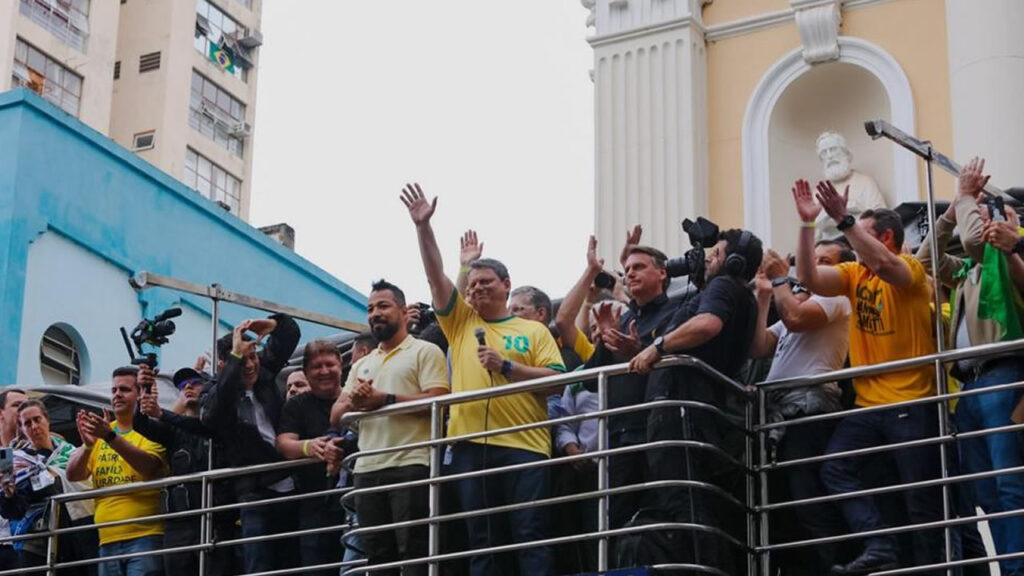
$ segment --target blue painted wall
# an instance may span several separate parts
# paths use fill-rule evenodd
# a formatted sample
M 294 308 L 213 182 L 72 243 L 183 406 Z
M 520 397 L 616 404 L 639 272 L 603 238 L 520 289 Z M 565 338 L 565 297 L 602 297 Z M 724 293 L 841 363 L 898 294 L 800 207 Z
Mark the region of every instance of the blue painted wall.
M 143 270 L 199 284 L 220 283 L 225 289 L 358 322 L 365 321 L 365 296 L 288 250 L 171 177 L 30 92 L 20 89 L 0 95 L 0 318 L 0 384 L 15 382 L 25 296 L 25 281 L 31 243 L 43 233 L 55 233 L 103 259 L 129 276 Z M 210 304 L 205 298 L 159 289 L 138 292 L 139 313 L 151 316 L 170 305 L 180 303 L 206 313 Z M 232 324 L 246 317 L 262 314 L 234 306 L 221 311 L 225 321 Z M 56 277 L 53 282 L 67 282 L 66 297 L 74 299 L 76 284 L 89 282 L 89 278 Z M 303 323 L 304 339 L 339 331 Z M 77 302 L 101 314 L 105 302 Z

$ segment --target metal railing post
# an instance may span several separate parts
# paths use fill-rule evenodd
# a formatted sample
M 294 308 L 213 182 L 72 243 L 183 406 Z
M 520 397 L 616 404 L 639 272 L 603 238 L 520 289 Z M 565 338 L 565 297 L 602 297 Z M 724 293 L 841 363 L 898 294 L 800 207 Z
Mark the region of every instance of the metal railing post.
M 50 503 L 50 512 L 48 520 L 49 530 L 50 534 L 47 541 L 47 576 L 56 576 L 56 569 L 58 549 L 58 541 L 59 535 L 55 533 L 59 526 L 59 512 L 61 504 L 52 500 Z
M 940 247 L 935 232 L 937 218 L 933 185 L 933 149 L 930 142 L 926 142 L 928 156 L 925 158 L 926 170 L 927 206 L 927 215 L 929 222 L 929 229 L 931 256 L 930 260 L 931 268 L 936 344 L 936 350 L 939 354 L 945 351 L 945 337 L 943 328 L 940 287 L 938 274 L 939 270 Z M 934 361 L 936 392 L 940 396 L 946 393 L 947 384 L 944 367 L 940 360 Z M 945 436 L 948 432 L 948 404 L 941 400 L 937 405 L 939 436 Z M 949 520 L 951 513 L 951 491 L 948 484 L 942 484 L 942 501 L 943 521 Z M 944 479 L 949 477 L 949 462 L 947 446 L 943 442 L 939 447 L 941 477 Z M 952 559 L 952 546 L 951 529 L 946 525 L 943 529 L 945 560 L 948 564 Z M 954 571 L 950 568 L 946 571 L 948 576 L 952 576 Z
M 216 375 L 218 358 L 217 348 L 219 321 L 219 299 L 213 296 L 211 299 L 212 336 L 211 359 L 211 363 L 210 372 Z
M 199 515 L 199 544 L 204 545 L 209 542 L 210 520 L 210 515 L 208 513 Z M 201 482 L 201 500 L 200 505 L 202 510 L 206 510 L 211 505 L 208 496 L 209 479 L 204 475 Z M 205 576 L 207 572 L 207 561 L 208 553 L 206 548 L 200 548 L 199 553 L 199 576 Z
M 441 475 L 441 467 L 442 445 L 430 445 L 429 452 L 429 476 L 432 481 L 428 486 L 429 502 L 429 516 L 432 520 L 441 514 L 441 485 L 436 481 Z M 431 440 L 437 440 L 442 437 L 443 415 L 443 406 L 435 401 L 431 406 Z M 433 521 L 428 524 L 428 555 L 432 558 L 437 556 L 440 552 L 440 526 L 438 522 Z M 439 576 L 440 571 L 438 562 L 429 562 L 428 567 L 428 576 Z
M 756 488 L 757 478 L 751 473 L 754 469 L 754 455 L 756 436 L 749 435 L 756 429 L 754 411 L 755 407 L 749 399 L 745 404 L 745 428 L 748 433 L 745 438 L 744 465 L 748 468 L 745 475 L 746 485 L 746 504 L 749 510 L 746 514 L 746 523 L 747 527 L 746 542 L 749 550 L 747 554 L 747 576 L 757 576 L 758 557 L 754 551 L 757 537 L 756 522 L 757 515 L 756 508 Z M 760 406 L 758 406 L 758 414 L 760 414 Z M 756 396 L 760 399 L 760 393 Z
M 608 514 L 609 498 L 606 494 L 598 498 L 598 530 L 602 535 L 598 542 L 598 572 L 603 573 L 608 570 L 609 539 L 603 534 L 609 530 L 609 519 Z M 609 487 L 608 477 L 609 465 L 609 458 L 607 454 L 603 454 L 598 461 L 598 491 L 605 494 Z M 598 411 L 604 411 L 608 409 L 607 391 L 608 377 L 606 372 L 601 372 L 598 376 Z M 598 421 L 598 450 L 602 452 L 608 450 L 608 430 L 607 415 L 602 415 Z

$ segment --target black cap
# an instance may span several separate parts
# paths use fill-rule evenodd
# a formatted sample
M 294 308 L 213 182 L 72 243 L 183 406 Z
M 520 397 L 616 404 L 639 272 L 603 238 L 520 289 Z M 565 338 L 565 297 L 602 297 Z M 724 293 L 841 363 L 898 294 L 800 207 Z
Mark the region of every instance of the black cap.
M 208 376 L 191 368 L 186 368 L 178 369 L 175 373 L 172 380 L 176 388 L 181 389 L 187 382 L 194 380 L 198 380 L 204 384 L 209 378 Z

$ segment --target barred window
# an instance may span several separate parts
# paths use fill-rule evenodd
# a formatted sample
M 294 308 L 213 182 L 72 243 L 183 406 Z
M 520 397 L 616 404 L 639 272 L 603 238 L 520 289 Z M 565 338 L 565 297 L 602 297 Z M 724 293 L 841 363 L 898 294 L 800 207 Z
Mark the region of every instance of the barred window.
M 234 214 L 238 214 L 240 207 L 241 181 L 230 174 L 222 168 L 188 147 L 186 151 L 186 158 L 184 174 L 184 182 L 204 196 L 214 201 L 225 203 Z
M 194 43 L 195 49 L 205 56 L 209 56 L 211 44 L 215 46 L 220 45 L 225 34 L 231 34 L 238 32 L 245 33 L 245 28 L 229 16 L 217 6 L 205 0 L 196 0 L 197 23 Z M 243 67 L 236 65 L 230 73 L 243 82 L 247 79 L 246 71 Z
M 189 122 L 192 127 L 238 157 L 243 157 L 244 139 L 248 134 L 248 128 L 244 121 L 245 117 L 245 105 L 212 82 L 193 70 L 190 101 Z
M 15 55 L 12 76 L 12 85 L 26 87 L 72 115 L 78 116 L 82 90 L 82 77 L 17 37 L 15 47 Z

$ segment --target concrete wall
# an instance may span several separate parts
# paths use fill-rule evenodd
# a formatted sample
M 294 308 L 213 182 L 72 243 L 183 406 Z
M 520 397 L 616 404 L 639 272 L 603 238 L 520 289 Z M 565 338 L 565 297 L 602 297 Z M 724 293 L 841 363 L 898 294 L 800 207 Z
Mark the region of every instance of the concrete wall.
M 90 358 L 93 380 L 127 358 L 117 330 L 121 324 L 131 328 L 143 314 L 150 317 L 175 303 L 187 309 L 180 320 L 182 333 L 175 336 L 165 353 L 169 362 L 190 364 L 198 353 L 210 348 L 208 300 L 164 290 L 131 291 L 126 278 L 142 270 L 200 284 L 220 283 L 225 289 L 362 323 L 366 298 L 173 179 L 24 89 L 0 95 L 0 167 L 0 245 L 9 247 L 0 256 L 0 335 L 8 345 L 0 348 L 0 385 L 38 376 L 38 340 L 49 323 L 64 322 L 81 333 Z M 226 305 L 221 313 L 227 323 L 265 314 Z M 338 332 L 302 323 L 306 337 Z M 52 169 L 57 158 L 62 169 Z

